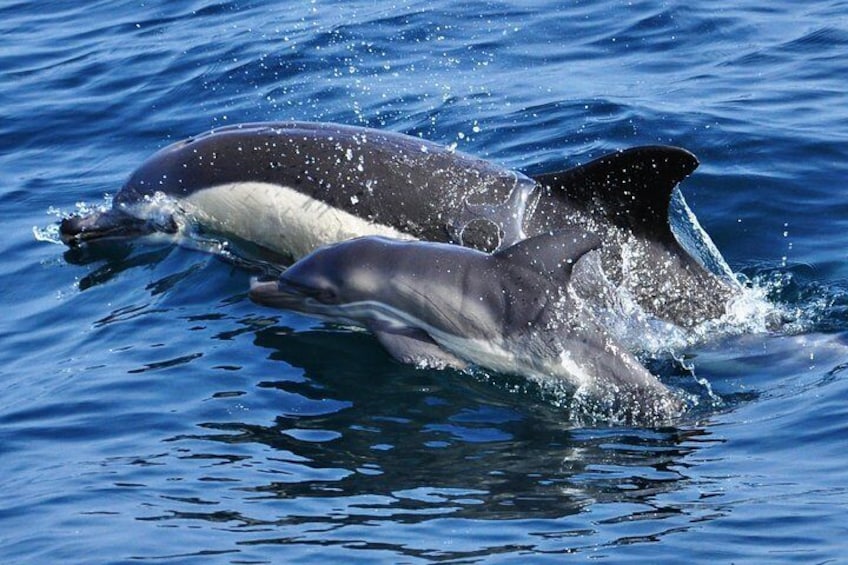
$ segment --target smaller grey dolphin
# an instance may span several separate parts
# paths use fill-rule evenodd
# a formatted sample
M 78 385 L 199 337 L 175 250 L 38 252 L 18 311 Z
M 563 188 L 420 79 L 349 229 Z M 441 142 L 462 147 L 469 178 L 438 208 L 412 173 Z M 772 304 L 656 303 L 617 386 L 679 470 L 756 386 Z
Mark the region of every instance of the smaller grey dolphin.
M 451 244 L 396 240 L 378 236 L 362 237 L 320 248 L 294 264 L 275 281 L 252 281 L 250 295 L 255 302 L 368 328 L 396 360 L 422 365 L 462 367 L 472 364 L 499 372 L 525 376 L 544 384 L 564 384 L 575 393 L 575 407 L 587 408 L 590 415 L 608 420 L 650 422 L 664 421 L 680 413 L 682 402 L 602 328 L 576 291 L 584 262 L 599 261 L 600 239 L 577 228 L 533 237 L 491 254 Z

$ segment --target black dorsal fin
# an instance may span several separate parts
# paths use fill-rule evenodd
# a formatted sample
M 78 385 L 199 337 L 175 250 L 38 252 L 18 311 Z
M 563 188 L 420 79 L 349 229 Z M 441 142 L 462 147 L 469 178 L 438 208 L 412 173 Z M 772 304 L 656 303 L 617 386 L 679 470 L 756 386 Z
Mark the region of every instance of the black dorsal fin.
M 618 226 L 660 241 L 666 241 L 673 236 L 668 223 L 669 205 L 672 192 L 679 183 L 696 169 L 699 163 L 696 157 L 684 149 L 668 146 L 641 146 L 606 155 L 581 166 L 564 171 L 533 176 L 534 180 L 551 191 L 552 195 L 567 199 L 570 205 L 588 211 L 593 214 L 602 214 L 606 220 Z
M 526 239 L 493 254 L 497 258 L 527 268 L 551 278 L 561 279 L 563 275 L 570 276 L 573 265 L 584 255 L 590 251 L 601 247 L 601 241 L 599 237 L 580 228 L 569 228 L 539 235 Z

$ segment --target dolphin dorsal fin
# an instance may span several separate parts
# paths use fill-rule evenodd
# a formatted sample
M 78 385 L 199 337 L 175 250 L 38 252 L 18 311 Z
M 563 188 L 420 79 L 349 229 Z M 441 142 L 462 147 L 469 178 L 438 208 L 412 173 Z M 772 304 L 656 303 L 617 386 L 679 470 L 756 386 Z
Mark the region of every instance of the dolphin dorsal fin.
M 532 176 L 534 180 L 551 191 L 552 195 L 568 200 L 571 206 L 601 214 L 608 221 L 618 226 L 662 242 L 673 241 L 674 237 L 669 227 L 668 216 L 672 192 L 679 183 L 696 169 L 699 163 L 696 157 L 684 149 L 668 146 L 641 146 L 606 155 L 581 166 L 564 171 Z
M 493 254 L 493 257 L 527 268 L 551 278 L 561 279 L 563 274 L 569 277 L 573 266 L 584 254 L 601 247 L 601 241 L 598 236 L 579 228 L 566 228 L 526 239 Z

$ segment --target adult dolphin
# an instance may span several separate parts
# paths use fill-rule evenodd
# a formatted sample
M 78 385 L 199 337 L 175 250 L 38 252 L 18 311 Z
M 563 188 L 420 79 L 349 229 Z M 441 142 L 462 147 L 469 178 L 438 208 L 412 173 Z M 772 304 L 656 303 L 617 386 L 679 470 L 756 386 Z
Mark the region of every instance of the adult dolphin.
M 221 128 L 166 146 L 137 168 L 115 197 L 112 209 L 102 214 L 68 218 L 60 225 L 63 242 L 72 246 L 106 237 L 137 235 L 154 231 L 176 232 L 180 220 L 149 204 L 156 196 L 170 197 L 176 211 L 222 235 L 239 237 L 296 260 L 322 245 L 370 233 L 438 241 L 462 240 L 468 246 L 495 249 L 501 236 L 510 243 L 524 237 L 521 224 L 537 184 L 525 175 L 416 137 L 366 128 L 305 122 L 247 124 Z
M 492 254 L 450 244 L 392 239 L 375 236 L 358 238 L 320 248 L 291 266 L 277 280 L 251 282 L 250 298 L 262 304 L 298 311 L 321 318 L 360 325 L 372 331 L 392 356 L 403 362 L 431 366 L 465 367 L 469 363 L 500 372 L 522 375 L 544 383 L 565 383 L 575 394 L 574 406 L 581 414 L 622 421 L 654 423 L 672 418 L 680 412 L 683 403 L 643 366 L 596 321 L 581 292 L 581 278 L 591 274 L 601 240 L 579 228 L 532 237 Z
M 418 138 L 390 132 L 333 124 L 291 122 L 236 125 L 218 129 L 168 146 L 151 157 L 136 170 L 115 197 L 110 211 L 64 219 L 59 230 L 63 241 L 71 247 L 107 238 L 143 235 L 156 231 L 176 233 L 182 223 L 196 224 L 227 237 L 248 241 L 294 260 L 323 245 L 363 235 L 379 235 L 455 243 L 490 252 L 525 238 L 576 224 L 602 238 L 605 268 L 613 280 L 630 291 L 647 312 L 686 327 L 720 316 L 736 287 L 725 274 L 724 262 L 701 230 L 694 229 L 700 262 L 680 246 L 669 225 L 669 207 L 674 201 L 688 211 L 675 186 L 698 166 L 696 158 L 684 149 L 659 146 L 641 147 L 615 153 L 566 171 L 531 177 Z

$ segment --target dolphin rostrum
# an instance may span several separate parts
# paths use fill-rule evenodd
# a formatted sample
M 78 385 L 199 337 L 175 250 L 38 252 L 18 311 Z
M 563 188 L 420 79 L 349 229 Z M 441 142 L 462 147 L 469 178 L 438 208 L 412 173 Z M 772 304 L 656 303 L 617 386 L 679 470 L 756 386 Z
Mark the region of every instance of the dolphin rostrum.
M 472 364 L 499 372 L 522 375 L 543 383 L 565 384 L 574 392 L 575 406 L 592 416 L 609 420 L 651 422 L 668 420 L 681 412 L 682 402 L 628 352 L 594 318 L 579 290 L 586 263 L 598 260 L 601 239 L 578 228 L 528 238 L 492 254 L 450 244 L 399 240 L 376 236 L 362 237 L 320 248 L 294 264 L 274 281 L 252 280 L 250 295 L 255 302 L 367 328 L 396 360 L 422 365 L 462 367 Z

